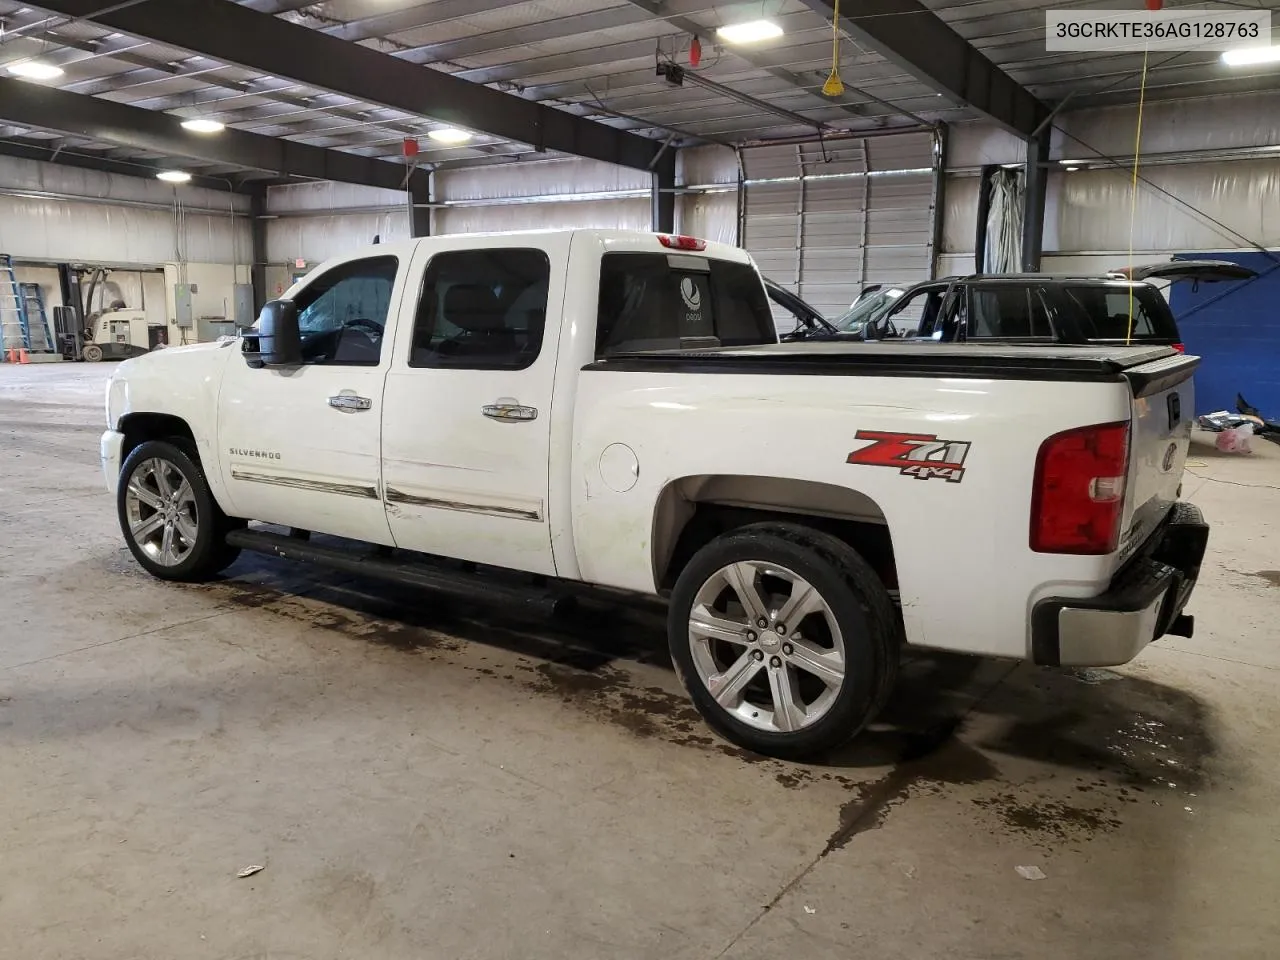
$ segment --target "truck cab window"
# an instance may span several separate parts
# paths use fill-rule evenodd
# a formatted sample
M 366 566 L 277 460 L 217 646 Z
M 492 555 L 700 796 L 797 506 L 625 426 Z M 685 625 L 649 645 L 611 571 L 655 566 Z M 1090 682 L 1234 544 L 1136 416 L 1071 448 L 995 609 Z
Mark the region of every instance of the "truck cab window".
M 485 249 L 435 254 L 426 272 L 414 328 L 409 367 L 519 370 L 531 366 L 541 350 L 545 325 L 551 264 L 545 252 L 534 249 Z
M 753 345 L 776 342 L 778 334 L 761 279 L 750 265 L 677 254 L 611 253 L 602 258 L 597 328 L 596 357 L 625 352 Z
M 382 356 L 382 340 L 399 262 L 395 257 L 371 257 L 340 264 L 309 283 L 293 302 L 298 310 L 298 328 L 302 336 L 302 358 L 304 363 L 334 364 L 354 366 L 377 366 Z

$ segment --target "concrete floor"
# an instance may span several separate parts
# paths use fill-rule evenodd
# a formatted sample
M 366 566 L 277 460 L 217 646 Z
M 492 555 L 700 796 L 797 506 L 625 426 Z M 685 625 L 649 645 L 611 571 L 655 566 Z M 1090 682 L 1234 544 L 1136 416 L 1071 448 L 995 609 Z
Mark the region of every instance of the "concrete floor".
M 1265 443 L 1247 460 L 1196 447 L 1185 491 L 1216 524 L 1197 599 L 1198 637 L 1161 641 L 1125 669 L 1064 672 L 955 658 L 914 658 L 885 720 L 829 766 L 792 766 L 745 755 L 713 738 L 687 706 L 666 661 L 659 617 L 649 606 L 591 607 L 564 624 L 508 609 L 453 603 L 264 559 L 244 559 L 217 585 L 179 588 L 149 580 L 127 556 L 97 470 L 103 382 L 111 366 L 0 367 L 0 957 L 43 958 L 735 958 L 1252 958 L 1277 955 L 1280 882 L 1280 646 L 1280 448 Z M 1046 879 L 1023 880 L 1017 866 L 1038 866 Z M 249 863 L 266 870 L 237 880 Z

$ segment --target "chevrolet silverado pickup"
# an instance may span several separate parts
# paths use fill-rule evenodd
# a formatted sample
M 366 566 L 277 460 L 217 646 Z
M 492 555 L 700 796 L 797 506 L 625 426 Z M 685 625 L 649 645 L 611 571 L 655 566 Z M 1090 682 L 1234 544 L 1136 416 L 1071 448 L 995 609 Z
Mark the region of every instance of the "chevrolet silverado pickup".
M 101 459 L 127 546 L 142 567 L 163 580 L 211 579 L 247 549 L 431 587 L 441 582 L 442 557 L 476 579 L 498 568 L 545 583 L 571 581 L 668 598 L 668 645 L 680 678 L 705 720 L 728 739 L 762 753 L 791 759 L 828 751 L 864 728 L 890 695 L 903 645 L 1069 666 L 1123 664 L 1164 633 L 1191 634 L 1185 608 L 1205 549 L 1207 527 L 1197 508 L 1178 500 L 1193 415 L 1192 374 L 1198 360 L 1167 348 L 894 343 L 778 343 L 762 279 L 745 251 L 687 237 L 595 230 L 427 238 L 373 247 L 324 264 L 264 308 L 255 327 L 240 339 L 171 349 L 122 363 L 108 385 Z

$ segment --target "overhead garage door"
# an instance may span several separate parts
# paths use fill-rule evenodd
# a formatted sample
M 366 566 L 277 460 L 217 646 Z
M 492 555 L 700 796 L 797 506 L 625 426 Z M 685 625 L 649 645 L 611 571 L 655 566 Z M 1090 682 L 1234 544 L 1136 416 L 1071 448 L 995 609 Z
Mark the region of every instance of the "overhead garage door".
M 932 133 L 914 133 L 861 139 L 809 143 L 755 147 L 744 149 L 743 245 L 755 256 L 765 276 L 793 291 L 829 317 L 847 310 L 864 283 L 909 284 L 930 278 L 935 210 L 935 153 Z

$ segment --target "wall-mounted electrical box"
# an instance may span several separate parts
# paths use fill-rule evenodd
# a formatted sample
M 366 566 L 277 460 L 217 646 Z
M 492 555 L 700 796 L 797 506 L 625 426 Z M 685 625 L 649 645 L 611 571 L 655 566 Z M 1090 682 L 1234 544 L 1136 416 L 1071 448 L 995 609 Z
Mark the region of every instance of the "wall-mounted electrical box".
M 216 317 L 200 317 L 197 322 L 197 342 L 213 342 L 224 336 L 229 337 L 236 336 L 236 326 L 234 322 Z
M 244 284 L 236 283 L 234 287 L 234 297 L 232 317 L 236 326 L 242 328 L 251 326 L 255 320 L 254 311 L 254 292 L 251 284 Z
M 193 325 L 192 295 L 195 290 L 194 285 L 176 284 L 174 287 L 175 319 L 176 326 L 190 329 Z

